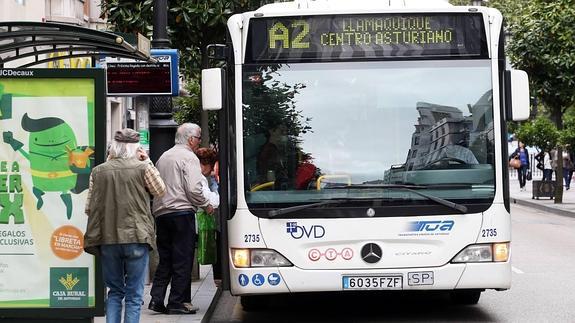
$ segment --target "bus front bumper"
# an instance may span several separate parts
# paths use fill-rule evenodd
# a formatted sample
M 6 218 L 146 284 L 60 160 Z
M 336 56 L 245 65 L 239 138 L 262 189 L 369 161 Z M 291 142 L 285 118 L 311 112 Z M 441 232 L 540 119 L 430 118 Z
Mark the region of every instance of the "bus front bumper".
M 305 270 L 295 267 L 247 268 L 231 268 L 230 273 L 232 295 L 242 295 L 312 292 L 331 292 L 359 290 L 442 290 L 465 289 L 496 289 L 500 290 L 509 289 L 511 284 L 511 262 L 491 263 L 448 264 L 438 267 L 385 269 L 327 270 Z

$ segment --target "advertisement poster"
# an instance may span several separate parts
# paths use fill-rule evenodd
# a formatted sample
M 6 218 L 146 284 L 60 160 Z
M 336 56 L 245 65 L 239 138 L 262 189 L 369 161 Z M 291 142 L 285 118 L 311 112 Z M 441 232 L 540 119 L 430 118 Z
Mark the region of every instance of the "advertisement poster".
M 83 251 L 83 235 L 86 227 L 87 217 L 84 212 L 91 169 L 95 166 L 96 154 L 96 79 L 88 77 L 72 77 L 52 78 L 34 77 L 34 71 L 19 72 L 29 74 L 5 73 L 11 70 L 0 70 L 0 119 L 0 309 L 13 308 L 90 308 L 96 306 L 95 258 Z M 23 77 L 2 77 L 7 74 Z

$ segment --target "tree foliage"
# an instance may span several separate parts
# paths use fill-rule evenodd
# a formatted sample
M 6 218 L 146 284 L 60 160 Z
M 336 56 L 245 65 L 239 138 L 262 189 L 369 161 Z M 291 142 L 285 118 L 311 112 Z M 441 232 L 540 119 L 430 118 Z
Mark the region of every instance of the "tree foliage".
M 561 138 L 561 143 L 565 145 L 569 145 L 571 147 L 575 147 L 575 116 L 571 115 L 568 115 L 564 117 L 564 128 L 562 132 L 561 133 L 560 140 Z
M 575 104 L 575 63 L 575 4 L 575 0 L 557 0 L 553 1 L 533 0 L 525 4 L 524 10 L 516 12 L 516 16 L 510 25 L 510 30 L 513 36 L 513 40 L 509 45 L 509 51 L 513 67 L 526 71 L 529 75 L 531 92 L 547 107 L 556 126 L 559 131 L 563 131 L 563 116 L 566 111 Z M 556 188 L 555 203 L 562 203 L 562 184 L 558 181 Z M 562 163 L 558 163 L 557 171 L 560 175 L 562 171 Z M 562 147 L 558 146 L 558 155 L 562 154 Z M 569 136 L 562 134 L 562 140 L 566 140 Z
M 244 106 L 244 134 L 247 136 L 254 135 L 258 133 L 265 133 L 276 125 L 283 124 L 287 127 L 290 136 L 297 139 L 301 134 L 311 130 L 309 123 L 310 119 L 302 117 L 302 111 L 297 109 L 296 95 L 307 86 L 300 83 L 294 84 L 287 84 L 274 79 L 278 73 L 275 67 L 268 66 L 249 77 L 251 84 L 245 85 L 244 102 L 249 102 L 250 104 Z
M 226 35 L 226 21 L 232 14 L 239 13 L 255 9 L 263 4 L 272 1 L 258 0 L 168 0 L 168 34 L 172 48 L 178 49 L 180 53 L 180 68 L 186 79 L 198 77 L 202 64 L 202 51 L 209 43 L 223 43 Z M 112 24 L 115 31 L 119 31 L 127 33 L 140 33 L 152 39 L 153 23 L 153 0 L 137 0 L 133 1 L 117 0 L 101 0 L 102 15 Z
M 177 108 L 173 118 L 179 123 L 191 121 L 198 123 L 201 119 L 200 74 L 202 66 L 202 52 L 207 45 L 214 43 L 224 43 L 226 34 L 226 21 L 233 14 L 253 10 L 272 0 L 168 0 L 168 35 L 172 48 L 178 49 L 180 56 L 180 72 L 184 79 L 184 85 L 190 96 L 177 98 L 174 103 Z M 151 39 L 153 34 L 153 10 L 154 0 L 136 0 L 132 1 L 118 0 L 101 0 L 102 16 L 108 20 L 114 31 L 129 33 L 140 33 Z M 209 116 L 209 131 L 210 137 L 215 138 L 216 130 L 216 116 L 212 112 Z
M 517 68 L 526 71 L 529 75 L 532 92 L 549 108 L 553 119 L 558 129 L 562 130 L 562 115 L 567 109 L 575 104 L 575 65 L 575 0 L 561 0 L 551 1 L 535 0 L 528 3 L 526 9 L 518 13 L 516 21 L 509 26 L 514 37 L 509 47 L 512 64 Z
M 553 148 L 556 147 L 560 139 L 560 133 L 552 122 L 548 118 L 541 116 L 533 120 L 523 123 L 516 131 L 516 133 L 518 140 L 524 143 L 528 146 L 535 146 L 544 149 L 548 151 Z
M 175 109 L 173 117 L 175 121 L 179 124 L 187 122 L 198 122 L 201 118 L 202 109 L 201 104 L 201 97 L 200 80 L 197 78 L 190 78 L 185 84 L 185 88 L 190 95 L 174 98 L 174 105 Z M 217 138 L 217 113 L 211 113 L 207 115 L 209 119 L 208 124 L 209 129 L 208 129 L 210 138 Z

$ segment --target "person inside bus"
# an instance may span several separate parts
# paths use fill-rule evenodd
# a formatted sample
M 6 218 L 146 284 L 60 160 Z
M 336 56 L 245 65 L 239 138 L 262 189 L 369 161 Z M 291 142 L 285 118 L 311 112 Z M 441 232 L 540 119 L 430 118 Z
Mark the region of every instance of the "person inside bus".
M 257 158 L 257 172 L 260 183 L 274 182 L 274 190 L 285 190 L 293 187 L 294 167 L 290 167 L 291 163 L 289 156 L 288 127 L 280 121 L 271 124 L 266 135 L 267 139 L 260 151 Z
M 525 191 L 526 178 L 527 172 L 530 166 L 529 159 L 529 155 L 528 151 L 523 142 L 518 142 L 518 148 L 511 154 L 510 159 L 514 158 L 518 158 L 520 160 L 521 166 L 517 169 L 519 182 L 520 186 L 520 191 Z

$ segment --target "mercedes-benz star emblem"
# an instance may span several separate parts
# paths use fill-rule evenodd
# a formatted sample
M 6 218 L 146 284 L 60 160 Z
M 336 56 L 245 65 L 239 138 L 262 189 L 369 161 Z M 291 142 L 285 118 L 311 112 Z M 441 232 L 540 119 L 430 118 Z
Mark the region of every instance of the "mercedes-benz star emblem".
M 361 256 L 364 261 L 368 263 L 375 263 L 379 261 L 381 259 L 382 255 L 382 250 L 377 244 L 371 243 L 367 243 L 369 244 L 364 245 L 361 250 Z

